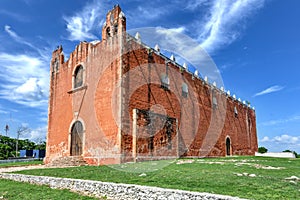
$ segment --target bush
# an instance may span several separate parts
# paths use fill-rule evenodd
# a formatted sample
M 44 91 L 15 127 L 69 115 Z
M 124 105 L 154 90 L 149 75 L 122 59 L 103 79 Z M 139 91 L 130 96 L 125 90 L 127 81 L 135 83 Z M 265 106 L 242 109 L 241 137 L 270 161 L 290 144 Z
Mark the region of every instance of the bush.
M 259 147 L 258 150 L 259 153 L 265 153 L 269 150 L 267 148 L 263 147 Z

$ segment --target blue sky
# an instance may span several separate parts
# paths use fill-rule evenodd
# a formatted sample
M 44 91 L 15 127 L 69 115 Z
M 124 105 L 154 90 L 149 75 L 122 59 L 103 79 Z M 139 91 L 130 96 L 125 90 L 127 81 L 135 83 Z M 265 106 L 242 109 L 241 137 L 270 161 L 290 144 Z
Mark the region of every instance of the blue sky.
M 294 150 L 300 153 L 300 108 L 299 104 L 300 94 L 300 11 L 300 0 L 216 0 L 162 1 L 154 0 L 150 1 L 134 0 L 123 1 L 77 0 L 68 1 L 26 0 L 0 0 L 0 129 L 0 133 L 5 134 L 4 128 L 7 122 L 10 126 L 9 136 L 15 137 L 17 128 L 22 125 L 30 127 L 31 131 L 22 137 L 34 140 L 45 137 L 47 128 L 47 101 L 49 89 L 49 64 L 52 51 L 59 45 L 63 45 L 65 54 L 67 58 L 79 41 L 85 40 L 89 41 L 101 39 L 101 30 L 105 17 L 106 12 L 112 8 L 114 4 L 119 3 L 127 19 L 127 29 L 132 29 L 146 27 L 161 27 L 176 30 L 196 40 L 204 50 L 208 52 L 220 71 L 226 89 L 239 98 L 250 101 L 256 110 L 259 145 L 267 147 L 271 151 Z

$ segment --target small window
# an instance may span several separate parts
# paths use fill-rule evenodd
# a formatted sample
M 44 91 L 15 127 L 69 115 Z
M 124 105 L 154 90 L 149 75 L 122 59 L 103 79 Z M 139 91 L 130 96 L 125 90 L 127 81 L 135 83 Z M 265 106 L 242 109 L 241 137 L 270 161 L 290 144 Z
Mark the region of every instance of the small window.
M 166 90 L 169 90 L 170 82 L 168 75 L 164 74 L 162 74 L 161 77 L 161 87 Z
M 186 83 L 183 83 L 182 86 L 182 96 L 186 98 L 188 97 L 188 87 Z
M 234 111 L 235 117 L 238 117 L 238 111 L 236 107 L 234 107 Z
M 213 102 L 213 107 L 214 109 L 217 108 L 218 102 L 217 104 L 217 99 L 214 95 L 212 100 Z
M 77 67 L 74 74 L 74 88 L 77 88 L 82 86 L 83 84 L 83 66 L 81 65 Z

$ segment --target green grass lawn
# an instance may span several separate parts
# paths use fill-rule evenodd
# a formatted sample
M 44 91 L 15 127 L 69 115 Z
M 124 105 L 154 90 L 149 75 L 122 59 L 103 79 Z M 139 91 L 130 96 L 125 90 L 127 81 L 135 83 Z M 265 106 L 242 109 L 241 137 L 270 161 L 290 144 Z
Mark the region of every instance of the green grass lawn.
M 261 157 L 231 157 L 227 158 L 187 159 L 182 159 L 174 161 L 157 161 L 116 165 L 113 168 L 108 166 L 86 166 L 71 168 L 49 169 L 39 169 L 17 172 L 16 173 L 35 175 L 74 178 L 80 179 L 97 180 L 108 182 L 126 183 L 153 186 L 193 191 L 214 193 L 241 197 L 251 199 L 300 199 L 300 182 L 291 182 L 285 178 L 293 176 L 300 177 L 300 159 L 263 158 Z M 153 169 L 157 167 L 159 170 L 145 172 L 142 177 L 140 176 L 145 169 Z M 166 162 L 170 163 L 161 169 L 157 166 L 166 164 Z M 115 169 L 130 169 L 130 172 Z M 255 174 L 254 178 L 246 174 Z M 177 164 L 180 162 L 184 164 Z M 135 171 L 139 173 L 131 172 Z
M 64 190 L 52 189 L 46 186 L 30 185 L 32 184 L 18 182 L 7 180 L 0 179 L 0 199 L 17 200 L 42 200 L 40 199 L 46 200 L 71 199 L 82 200 L 86 200 L 97 199 L 95 198 L 84 196 L 82 196 L 76 193 L 71 192 L 68 190 Z

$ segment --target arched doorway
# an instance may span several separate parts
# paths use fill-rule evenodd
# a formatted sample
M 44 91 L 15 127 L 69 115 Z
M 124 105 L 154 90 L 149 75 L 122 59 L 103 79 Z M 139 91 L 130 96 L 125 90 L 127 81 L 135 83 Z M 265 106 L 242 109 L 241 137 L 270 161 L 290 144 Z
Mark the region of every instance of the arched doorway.
M 229 137 L 227 137 L 226 140 L 226 156 L 230 156 L 231 154 L 231 142 Z
M 73 125 L 71 131 L 71 144 L 70 155 L 73 156 L 80 156 L 82 153 L 82 148 L 83 130 L 83 126 L 81 122 L 80 121 L 76 121 Z

